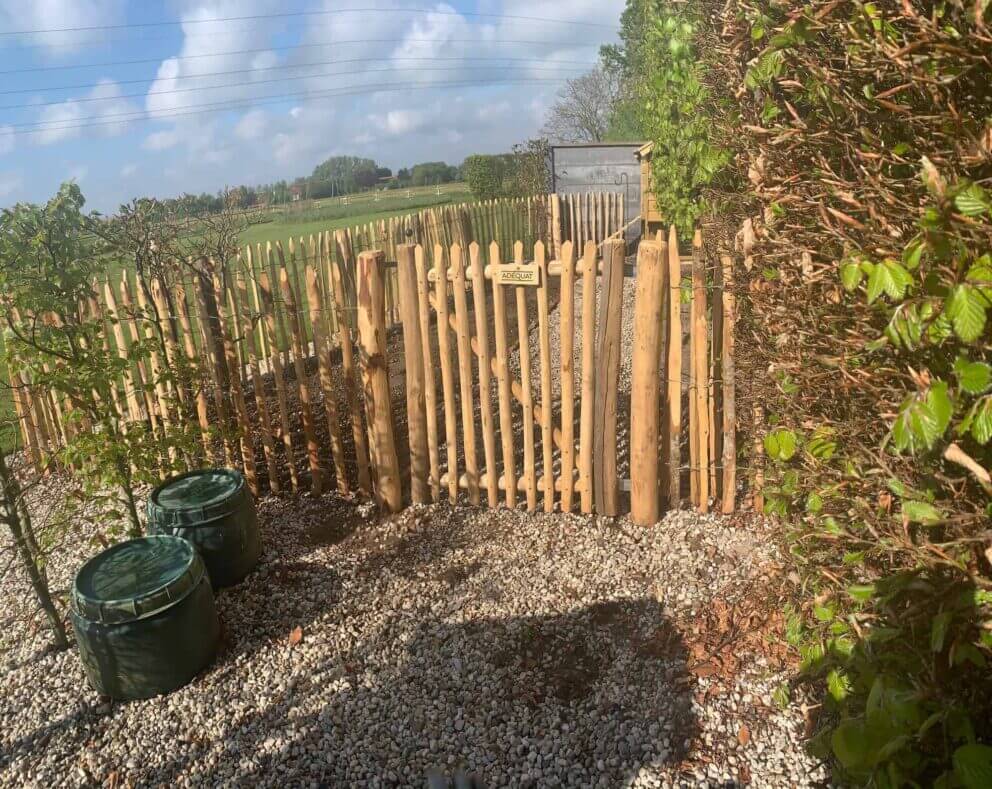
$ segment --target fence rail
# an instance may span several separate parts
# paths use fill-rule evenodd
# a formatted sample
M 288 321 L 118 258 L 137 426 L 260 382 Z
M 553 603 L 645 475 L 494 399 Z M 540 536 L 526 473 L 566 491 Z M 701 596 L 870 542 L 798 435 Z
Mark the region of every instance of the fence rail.
M 572 199 L 546 198 L 432 211 L 360 228 L 246 248 L 233 266 L 195 268 L 173 282 L 108 281 L 89 308 L 108 324 L 106 341 L 123 356 L 143 332 L 161 343 L 145 364 L 131 364 L 113 391 L 114 405 L 125 420 L 145 421 L 153 430 L 179 424 L 199 433 L 203 461 L 239 466 L 253 490 L 324 492 L 332 481 L 338 492 L 371 495 L 389 512 L 411 502 L 467 499 L 470 503 L 617 515 L 628 511 L 637 523 L 655 523 L 664 507 L 678 507 L 687 491 L 690 503 L 704 512 L 715 498 L 723 511 L 733 511 L 736 494 L 732 260 L 706 271 L 699 234 L 686 261 L 674 235 L 643 242 L 638 251 L 632 316 L 625 315 L 625 279 L 632 277 L 622 236 L 622 201 L 617 194 Z M 29 454 L 38 462 L 76 427 L 57 397 L 16 381 L 15 400 Z M 633 325 L 629 389 L 621 386 L 624 324 Z M 161 367 L 188 363 L 195 376 L 163 384 Z M 684 271 L 692 277 L 688 310 L 684 304 Z

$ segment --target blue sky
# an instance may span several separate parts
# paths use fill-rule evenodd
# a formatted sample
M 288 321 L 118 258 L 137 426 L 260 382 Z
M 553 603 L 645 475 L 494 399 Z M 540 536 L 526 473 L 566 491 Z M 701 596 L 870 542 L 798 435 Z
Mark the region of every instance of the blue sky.
M 64 179 L 76 178 L 92 208 L 111 213 L 120 203 L 140 195 L 168 196 L 308 174 L 316 163 L 336 153 L 370 156 L 393 169 L 425 159 L 458 163 L 469 153 L 501 151 L 536 133 L 564 78 L 576 76 L 595 63 L 599 46 L 614 39 L 624 0 L 301 0 L 288 4 L 279 0 L 146 0 L 0 0 L 0 207 L 19 201 L 45 201 Z

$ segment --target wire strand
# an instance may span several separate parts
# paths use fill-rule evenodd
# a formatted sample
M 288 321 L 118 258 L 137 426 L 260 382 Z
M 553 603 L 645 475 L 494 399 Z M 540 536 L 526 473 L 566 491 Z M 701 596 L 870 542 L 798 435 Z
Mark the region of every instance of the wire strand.
M 428 14 L 480 18 L 504 19 L 617 30 L 614 25 L 569 19 L 479 12 L 474 12 L 427 8 L 369 6 L 343 9 L 295 11 L 201 19 L 184 19 L 150 22 L 56 28 L 0 31 L 0 36 L 12 37 L 17 36 L 60 34 L 71 32 L 92 32 L 96 31 L 140 29 L 246 21 L 263 21 L 273 19 L 335 16 L 356 13 L 381 13 Z
M 17 105 L 0 105 L 0 109 L 9 109 L 51 106 L 64 103 L 69 100 L 79 103 L 86 102 L 111 101 L 119 99 L 157 95 L 260 84 L 271 82 L 331 75 L 324 73 L 279 78 L 272 80 L 256 80 L 210 86 L 202 86 L 164 91 L 152 91 L 147 93 L 65 99 L 45 102 L 34 102 Z M 197 74 L 180 75 L 164 78 L 168 81 L 277 71 L 332 65 L 383 61 L 382 57 L 337 59 L 297 64 L 285 64 L 269 67 L 238 69 Z M 492 57 L 477 58 L 469 57 L 442 57 L 425 56 L 421 57 L 396 57 L 388 60 L 408 62 L 417 61 L 440 62 L 483 62 L 498 63 L 507 62 L 533 64 L 550 62 L 534 58 Z M 55 91 L 95 89 L 109 84 L 105 82 L 0 90 L 0 95 L 9 95 Z M 114 85 L 130 85 L 158 81 L 158 76 L 129 80 L 113 80 Z M 590 68 L 596 64 L 588 61 L 555 60 L 549 64 L 575 65 Z M 370 72 L 390 71 L 393 69 L 377 69 Z
M 8 135 L 19 136 L 48 132 L 113 125 L 128 122 L 144 122 L 201 115 L 286 102 L 295 99 L 304 98 L 327 97 L 400 92 L 404 90 L 426 90 L 435 88 L 479 87 L 527 84 L 559 84 L 568 78 L 563 77 L 501 80 L 412 83 L 401 84 L 388 83 L 343 89 L 332 89 L 325 91 L 307 91 L 248 99 L 213 103 L 215 108 L 180 112 L 158 113 L 152 116 L 146 111 L 116 115 L 93 116 L 104 120 L 67 125 L 13 124 L 14 128 Z M 205 103 L 193 107 L 211 107 L 212 103 Z M 39 128 L 20 128 L 29 125 Z M 131 117 L 145 115 L 150 117 Z
M 158 64 L 165 60 L 185 61 L 234 55 L 258 55 L 260 50 L 254 49 L 228 50 L 196 55 L 164 55 L 159 57 L 129 60 L 108 61 L 69 65 L 44 66 L 16 69 L 0 70 L 0 75 L 22 74 L 135 65 Z M 264 51 L 280 52 L 313 49 L 321 49 L 334 46 L 346 46 L 360 44 L 395 43 L 414 43 L 437 44 L 435 39 L 405 38 L 351 39 L 332 41 L 316 44 L 301 44 L 269 47 L 265 47 Z M 552 40 L 514 39 L 499 39 L 486 43 L 538 46 L 547 46 L 561 43 Z M 445 43 L 456 43 L 479 44 L 479 38 L 446 38 Z M 574 46 L 599 46 L 600 41 L 572 42 Z

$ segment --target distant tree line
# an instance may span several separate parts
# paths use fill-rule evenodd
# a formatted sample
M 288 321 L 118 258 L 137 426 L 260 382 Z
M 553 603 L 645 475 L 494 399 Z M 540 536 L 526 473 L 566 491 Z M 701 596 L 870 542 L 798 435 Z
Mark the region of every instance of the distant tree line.
M 354 194 L 375 189 L 397 189 L 450 183 L 461 180 L 462 168 L 438 161 L 420 163 L 399 170 L 394 174 L 390 168 L 380 166 L 372 159 L 350 156 L 334 156 L 318 164 L 310 175 L 258 185 L 239 185 L 213 194 L 205 193 L 199 195 L 187 194 L 157 202 L 161 209 L 174 217 L 189 218 L 206 216 L 219 213 L 226 209 L 246 209 L 287 204 L 299 199 L 317 199 Z

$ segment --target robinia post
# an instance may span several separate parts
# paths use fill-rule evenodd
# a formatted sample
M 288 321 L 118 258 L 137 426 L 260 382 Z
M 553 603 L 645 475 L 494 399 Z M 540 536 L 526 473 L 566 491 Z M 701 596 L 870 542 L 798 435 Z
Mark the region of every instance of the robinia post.
M 359 334 L 362 352 L 362 371 L 368 430 L 371 447 L 375 495 L 381 507 L 395 514 L 403 506 L 398 461 L 393 430 L 386 346 L 384 273 L 385 269 L 385 254 L 381 251 L 362 252 L 358 259 L 357 305 Z

